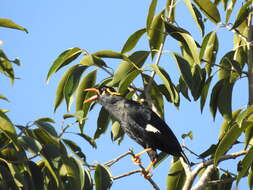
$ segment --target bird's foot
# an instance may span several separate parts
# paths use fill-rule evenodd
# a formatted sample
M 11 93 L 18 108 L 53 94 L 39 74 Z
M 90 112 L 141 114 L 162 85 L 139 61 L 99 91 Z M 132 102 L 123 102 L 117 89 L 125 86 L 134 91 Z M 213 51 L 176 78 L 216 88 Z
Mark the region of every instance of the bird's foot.
M 146 170 L 142 171 L 142 176 L 146 179 L 150 179 L 152 175 L 150 171 Z
M 136 155 L 134 155 L 133 157 L 132 155 L 132 159 L 133 163 L 137 165 L 141 163 L 141 159 L 140 156 Z

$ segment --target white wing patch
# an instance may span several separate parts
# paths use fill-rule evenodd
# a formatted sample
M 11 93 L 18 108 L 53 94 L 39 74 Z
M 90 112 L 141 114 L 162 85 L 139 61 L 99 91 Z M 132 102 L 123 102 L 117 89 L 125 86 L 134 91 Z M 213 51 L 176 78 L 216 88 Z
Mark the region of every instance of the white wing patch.
M 150 124 L 147 124 L 145 130 L 149 132 L 158 133 L 160 133 L 160 131 L 156 128 Z

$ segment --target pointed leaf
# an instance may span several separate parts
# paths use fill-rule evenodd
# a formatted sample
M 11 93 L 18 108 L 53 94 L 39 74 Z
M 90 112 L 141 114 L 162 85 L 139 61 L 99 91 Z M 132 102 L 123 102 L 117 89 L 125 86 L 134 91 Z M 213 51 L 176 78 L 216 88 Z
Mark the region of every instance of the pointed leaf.
M 143 35 L 146 31 L 145 27 L 144 29 L 141 29 L 135 32 L 128 38 L 123 47 L 121 51 L 121 53 L 126 53 L 130 51 L 135 47 L 139 40 Z
M 74 142 L 68 139 L 62 139 L 63 141 L 72 152 L 79 158 L 84 162 L 86 161 L 86 157 L 84 153 L 82 151 L 80 147 Z
M 225 20 L 226 24 L 227 24 L 230 18 L 231 14 L 233 10 L 237 0 L 231 0 L 231 1 L 228 7 L 227 6 L 226 15 L 226 22 Z
M 94 66 L 102 67 L 104 67 L 102 66 L 107 67 L 106 63 L 100 58 L 96 56 L 91 54 L 91 55 L 84 56 L 80 61 L 80 64 L 86 66 L 91 66 L 95 65 Z
M 18 141 L 24 149 L 34 154 L 38 154 L 42 149 L 42 145 L 35 139 L 28 136 L 22 136 L 18 138 Z
M 35 121 L 42 122 L 47 122 L 52 123 L 56 123 L 52 118 L 48 117 L 41 117 L 43 118 L 39 118 Z
M 190 0 L 184 0 L 184 1 L 188 8 L 193 18 L 197 25 L 197 26 L 200 31 L 202 36 L 204 35 L 204 24 L 202 19 L 202 15 L 201 14 L 195 6 L 196 5 L 192 4 Z
M 203 110 L 207 97 L 209 88 L 213 77 L 211 77 L 213 76 L 209 77 L 206 81 L 204 86 L 201 92 L 201 96 L 200 103 L 201 112 L 203 112 Z
M 239 137 L 243 131 L 243 129 L 238 127 L 238 125 L 236 124 L 232 126 L 231 127 L 228 131 L 224 136 L 220 142 L 216 150 L 214 158 L 214 163 L 216 166 L 218 162 L 220 157 L 230 149 L 233 144 Z
M 85 174 L 85 178 L 83 179 L 85 179 L 84 188 L 86 190 L 93 190 L 93 182 L 90 172 L 86 169 L 84 169 Z
M 101 134 L 105 133 L 108 127 L 110 121 L 110 117 L 108 111 L 103 107 L 102 107 L 99 113 L 98 119 L 97 122 L 97 129 L 94 135 L 94 139 L 95 139 L 99 138 Z
M 124 57 L 124 55 L 122 53 L 113 51 L 111 50 L 103 50 L 93 53 L 93 55 L 98 57 L 101 58 L 108 58 L 123 59 Z
M 111 132 L 112 137 L 111 135 L 113 141 L 114 141 L 120 138 L 124 133 L 121 127 L 119 122 L 118 121 L 114 121 L 116 122 L 113 122 Z
M 167 184 L 166 189 L 169 190 L 181 190 L 183 187 L 186 177 L 183 167 L 181 164 L 180 160 L 178 159 L 177 161 L 173 161 L 173 162 L 169 171 L 169 173 L 167 177 Z
M 80 136 L 88 142 L 93 148 L 97 148 L 97 146 L 95 140 L 87 135 L 83 133 L 78 133 L 79 137 Z
M 19 30 L 24 31 L 27 33 L 28 33 L 28 30 L 25 28 L 13 22 L 12 20 L 4 18 L 0 18 L 0 27 L 3 27 L 15 29 Z
M 241 24 L 242 24 L 243 20 L 244 22 L 245 20 L 248 16 L 250 12 L 249 10 L 249 6 L 252 4 L 252 0 L 250 0 L 246 2 L 240 9 L 237 15 L 237 17 L 233 26 L 231 30 L 235 29 L 236 28 Z
M 4 113 L 0 112 L 0 131 L 1 131 L 9 138 L 15 142 L 16 136 L 17 136 L 16 131 L 11 121 L 10 120 Z
M 4 95 L 0 94 L 0 99 L 4 100 L 8 102 L 9 102 L 8 97 L 7 99 Z
M 142 73 L 138 70 L 135 70 L 133 71 L 127 75 L 124 79 L 121 80 L 119 84 L 119 88 L 118 92 L 122 94 L 125 92 L 126 92 L 127 89 L 138 75 Z
M 163 23 L 162 17 L 164 13 L 164 10 L 159 13 L 159 14 L 155 16 L 149 29 L 147 28 L 149 31 L 148 30 L 149 43 L 152 57 L 153 59 L 155 55 L 159 50 L 161 46 L 164 42 L 165 36 L 164 25 L 164 21 Z
M 194 0 L 194 1 L 202 11 L 210 20 L 211 21 L 215 23 L 215 24 L 219 23 L 221 19 L 220 16 L 219 12 L 216 6 L 209 0 Z
M 243 169 L 239 171 L 237 178 L 236 184 L 238 185 L 239 182 L 244 175 L 245 175 L 252 164 L 253 160 L 253 148 L 251 147 L 243 159 L 241 163 L 242 168 Z
M 64 86 L 64 95 L 67 107 L 67 111 L 70 111 L 70 107 L 73 101 L 73 95 L 75 92 L 79 84 L 80 78 L 83 73 L 87 68 L 86 66 L 78 66 L 80 67 L 75 67 L 74 71 L 71 73 L 66 82 Z
M 102 165 L 98 164 L 95 169 L 95 174 L 94 174 L 96 190 L 106 190 L 110 189 L 111 186 L 113 182 L 112 174 L 111 173 L 107 167 Z
M 152 0 L 150 4 L 147 18 L 146 23 L 146 27 L 148 36 L 150 36 L 151 29 L 151 25 L 154 19 L 156 7 L 157 5 L 157 0 Z
M 40 119 L 35 121 L 34 120 L 34 125 L 35 125 L 40 128 L 42 128 L 55 137 L 59 136 L 58 135 L 54 127 L 49 123 Z
M 221 90 L 223 86 L 223 80 L 220 81 L 218 81 L 213 88 L 211 94 L 210 102 L 209 107 L 210 105 L 210 111 L 213 117 L 214 120 L 215 118 L 218 106 L 219 96 Z
M 61 53 L 56 59 L 50 68 L 47 75 L 46 80 L 48 82 L 52 74 L 53 74 L 59 70 L 61 68 L 65 66 L 74 60 L 81 54 L 82 50 L 80 48 L 76 47 L 72 48 L 71 48 Z

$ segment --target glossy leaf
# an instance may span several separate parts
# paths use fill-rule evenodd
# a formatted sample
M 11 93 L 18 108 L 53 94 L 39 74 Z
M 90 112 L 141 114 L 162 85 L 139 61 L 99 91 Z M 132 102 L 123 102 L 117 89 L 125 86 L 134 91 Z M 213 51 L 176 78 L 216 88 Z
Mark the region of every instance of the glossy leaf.
M 21 146 L 26 150 L 34 154 L 38 154 L 42 149 L 42 145 L 35 139 L 28 136 L 22 136 L 18 138 L 18 141 Z
M 183 187 L 186 177 L 183 167 L 181 164 L 180 160 L 176 160 L 178 161 L 173 161 L 172 165 L 171 163 L 171 169 L 170 167 L 169 173 L 167 177 L 167 182 L 166 189 L 169 190 L 181 190 Z
M 210 85 L 213 77 L 212 76 L 210 77 L 206 80 L 202 90 L 201 92 L 200 107 L 202 113 L 203 111 L 203 110 L 207 97 Z
M 166 32 L 172 37 L 180 42 L 186 51 L 189 52 L 191 56 L 194 61 L 195 64 L 200 64 L 199 55 L 198 53 L 198 49 L 195 41 L 188 31 L 185 30 L 185 29 L 178 27 L 175 26 L 171 24 L 166 21 L 164 21 L 165 25 Z
M 216 150 L 214 158 L 214 163 L 216 166 L 218 162 L 220 157 L 230 149 L 230 148 L 233 144 L 239 137 L 243 131 L 243 128 L 239 128 L 237 124 L 234 124 L 227 132 L 222 139 L 219 144 Z
M 236 184 L 238 185 L 239 182 L 244 175 L 245 175 L 252 164 L 253 162 L 253 148 L 251 147 L 241 162 L 242 170 L 239 171 L 237 178 Z
M 162 17 L 164 13 L 164 10 L 159 13 L 159 14 L 155 16 L 151 25 L 149 29 L 147 27 L 148 32 L 148 36 L 149 42 L 152 58 L 153 59 L 155 55 L 159 50 L 161 46 L 164 42 L 165 36 L 164 25 L 164 21 L 163 23 Z
M 59 139 L 53 136 L 48 132 L 45 129 L 41 128 L 36 128 L 38 129 L 34 129 L 32 132 L 34 136 L 40 143 L 45 145 L 46 144 L 60 145 L 59 144 Z
M 135 47 L 139 40 L 143 35 L 146 31 L 146 28 L 142 29 L 141 29 L 135 32 L 128 38 L 123 47 L 121 51 L 121 53 L 126 53 L 130 51 Z
M 96 190 L 106 190 L 110 189 L 111 186 L 113 182 L 112 174 L 111 173 L 107 167 L 100 164 L 98 164 L 95 169 L 95 173 L 94 175 Z
M 107 67 L 106 63 L 100 58 L 96 56 L 91 54 L 92 55 L 89 55 L 85 56 L 81 59 L 79 64 L 86 66 L 94 66 L 103 67 Z
M 118 121 L 114 121 L 112 125 L 111 134 L 112 140 L 114 141 L 120 138 L 124 133 L 121 127 L 119 122 Z
M 72 48 L 71 48 L 65 51 L 58 56 L 50 68 L 47 75 L 46 80 L 48 82 L 51 76 L 61 68 L 67 65 L 74 60 L 81 54 L 82 50 L 80 48 L 76 47 Z
M 4 18 L 0 18 L 0 27 L 4 27 L 9 28 L 20 30 L 25 32 L 28 33 L 28 30 L 25 28 L 17 24 L 11 20 L 9 19 Z
M 124 79 L 121 80 L 119 84 L 119 88 L 118 92 L 122 94 L 125 92 L 126 92 L 127 89 L 134 80 L 139 74 L 140 74 L 142 73 L 138 70 L 135 70 L 133 71 L 127 75 Z
M 194 0 L 194 1 L 202 11 L 210 20 L 211 21 L 215 23 L 215 24 L 219 23 L 221 19 L 220 16 L 219 12 L 216 6 L 209 0 Z
M 243 20 L 244 22 L 248 16 L 250 12 L 249 7 L 252 3 L 252 0 L 250 0 L 246 2 L 240 9 L 237 15 L 237 17 L 234 24 L 233 25 L 232 29 L 230 30 L 237 28 L 241 23 L 242 25 Z
M 204 24 L 202 19 L 202 15 L 201 14 L 195 6 L 196 5 L 192 4 L 190 0 L 184 0 L 184 1 L 188 8 L 193 18 L 197 25 L 197 26 L 200 31 L 202 36 L 204 35 Z
M 16 131 L 13 124 L 12 123 L 8 117 L 4 113 L 0 112 L 0 131 L 4 133 L 7 137 L 15 142 L 15 140 L 17 136 Z
M 161 79 L 166 87 L 170 94 L 171 99 L 173 103 L 177 106 L 178 106 L 179 102 L 179 96 L 176 88 L 172 82 L 169 76 L 166 71 L 162 68 L 156 65 L 151 65 L 151 66 L 155 71 Z
M 226 24 L 227 24 L 230 18 L 232 12 L 237 1 L 238 0 L 231 0 L 231 1 L 228 7 L 227 6 L 226 15 L 226 22 L 225 20 Z
M 110 121 L 110 117 L 108 111 L 103 107 L 102 107 L 99 113 L 98 119 L 97 122 L 97 129 L 94 135 L 94 139 L 95 139 L 99 138 L 101 134 L 105 133 L 108 127 Z
M 69 112 L 70 111 L 70 107 L 73 101 L 73 95 L 78 87 L 81 76 L 83 73 L 87 68 L 86 66 L 78 66 L 80 67 L 76 67 L 72 73 L 71 73 L 66 82 L 64 86 L 64 95 L 67 107 L 67 111 Z
M 124 55 L 122 53 L 113 51 L 111 50 L 103 50 L 93 53 L 93 55 L 101 58 L 108 58 L 123 59 L 124 57 Z
M 124 78 L 132 71 L 136 69 L 132 64 L 125 60 L 121 62 L 119 66 L 116 70 L 114 74 L 113 79 L 110 84 L 112 86 L 118 83 Z M 140 68 L 142 67 L 142 66 L 145 62 L 148 57 L 150 52 L 146 51 L 138 51 L 136 52 L 135 52 L 128 57 L 128 59 L 134 63 L 134 64 Z
M 72 152 L 79 158 L 84 162 L 86 161 L 86 157 L 79 146 L 74 142 L 68 139 L 62 139 L 63 141 Z
M 220 90 L 218 100 L 218 108 L 223 117 L 228 120 L 231 120 L 232 116 L 232 93 L 234 85 L 234 83 L 230 83 L 229 81 L 225 80 L 221 89 Z
M 148 36 L 150 36 L 151 28 L 152 23 L 154 19 L 156 7 L 157 7 L 157 0 L 152 0 L 149 7 L 148 14 L 146 22 L 146 28 Z
M 93 148 L 97 148 L 97 146 L 95 140 L 87 135 L 83 133 L 78 133 L 78 135 L 87 141 Z
M 219 95 L 223 85 L 223 81 L 218 81 L 213 88 L 211 94 L 210 102 L 209 107 L 210 105 L 210 111 L 212 115 L 213 119 L 215 119 L 216 114 L 218 106 Z

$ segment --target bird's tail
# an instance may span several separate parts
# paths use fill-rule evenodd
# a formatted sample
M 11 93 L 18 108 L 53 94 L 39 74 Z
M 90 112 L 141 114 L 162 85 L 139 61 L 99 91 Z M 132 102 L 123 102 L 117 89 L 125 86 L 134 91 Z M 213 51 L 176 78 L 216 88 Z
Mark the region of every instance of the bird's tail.
M 191 166 L 191 164 L 184 152 L 182 150 L 181 155 L 181 156 L 188 165 Z

